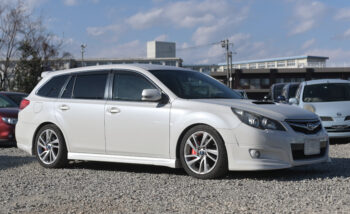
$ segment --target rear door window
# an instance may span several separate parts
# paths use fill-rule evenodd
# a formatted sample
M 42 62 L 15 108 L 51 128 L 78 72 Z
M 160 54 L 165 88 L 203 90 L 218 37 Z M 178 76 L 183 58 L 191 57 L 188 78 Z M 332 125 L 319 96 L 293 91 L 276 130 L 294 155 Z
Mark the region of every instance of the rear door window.
M 56 76 L 51 79 L 46 83 L 38 90 L 37 95 L 45 97 L 56 98 L 58 97 L 62 88 L 64 84 L 67 80 L 69 76 L 70 75 L 59 75 L 61 76 Z
M 108 74 L 106 73 L 102 73 L 104 74 L 85 74 L 77 75 L 76 78 L 73 93 L 73 98 L 80 99 L 104 99 L 107 79 Z

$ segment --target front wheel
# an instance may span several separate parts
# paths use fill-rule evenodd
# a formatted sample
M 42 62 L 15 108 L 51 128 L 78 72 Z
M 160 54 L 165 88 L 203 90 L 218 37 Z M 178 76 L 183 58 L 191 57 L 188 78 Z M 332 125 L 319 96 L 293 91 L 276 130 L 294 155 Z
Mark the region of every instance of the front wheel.
M 204 179 L 209 179 L 221 177 L 225 175 L 228 170 L 227 155 L 225 146 L 223 141 L 217 132 L 212 128 L 208 126 L 204 125 L 200 125 L 192 128 L 185 134 L 182 140 L 180 148 L 180 160 L 182 165 L 187 173 L 192 176 L 197 178 Z
M 41 165 L 47 168 L 59 168 L 65 166 L 67 162 L 67 151 L 63 135 L 57 126 L 53 125 L 54 124 L 50 124 L 42 127 L 38 132 L 35 139 L 35 146 L 36 156 L 38 160 Z

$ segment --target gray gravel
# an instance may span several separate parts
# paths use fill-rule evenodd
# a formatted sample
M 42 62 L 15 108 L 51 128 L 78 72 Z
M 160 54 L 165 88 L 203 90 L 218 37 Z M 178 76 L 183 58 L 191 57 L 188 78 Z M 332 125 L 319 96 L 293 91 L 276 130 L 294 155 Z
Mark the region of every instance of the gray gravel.
M 0 213 L 234 213 L 350 213 L 350 144 L 333 144 L 331 150 L 332 163 L 301 167 L 284 170 L 261 172 L 230 172 L 226 178 L 218 180 L 200 180 L 187 176 L 183 170 L 160 167 L 109 163 L 89 162 L 74 162 L 64 169 L 46 169 L 40 166 L 34 158 L 15 148 L 8 148 L 0 147 Z

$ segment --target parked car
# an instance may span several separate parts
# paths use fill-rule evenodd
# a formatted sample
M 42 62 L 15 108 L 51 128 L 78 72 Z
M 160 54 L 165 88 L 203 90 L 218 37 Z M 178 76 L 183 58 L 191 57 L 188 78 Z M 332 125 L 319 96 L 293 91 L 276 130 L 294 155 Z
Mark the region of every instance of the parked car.
M 0 92 L 1 95 L 5 96 L 14 102 L 19 107 L 20 104 L 22 100 L 23 99 L 28 96 L 28 94 L 20 92 L 7 92 L 1 91 L 3 92 Z
M 11 100 L 4 96 L 0 94 L 0 145 L 16 145 L 15 136 L 15 126 L 17 122 L 18 112 L 18 108 L 16 104 Z
M 283 87 L 288 83 L 277 83 L 273 84 L 270 88 L 270 90 L 267 96 L 264 97 L 264 100 L 270 100 L 274 102 L 278 102 L 280 101 L 280 97 L 282 94 Z
M 235 89 L 236 92 L 240 94 L 239 95 L 243 98 L 241 99 L 248 99 L 247 93 L 243 90 Z
M 296 95 L 296 98 L 289 99 L 289 102 L 299 107 L 306 109 L 319 115 L 323 125 L 327 131 L 330 138 L 337 138 L 350 137 L 350 81 L 345 80 L 333 79 L 323 79 L 321 80 L 314 80 L 308 81 L 301 83 Z
M 281 97 L 280 96 L 278 100 L 280 100 L 280 101 L 288 103 L 289 99 L 294 97 L 296 96 L 296 92 L 300 84 L 301 83 L 289 83 L 285 85 L 284 86 L 282 90 Z
M 322 127 L 317 114 L 288 105 L 242 99 L 232 90 L 210 76 L 198 72 L 176 67 L 144 64 L 145 65 L 110 65 L 86 67 L 47 73 L 26 99 L 21 102 L 19 120 L 16 126 L 17 147 L 36 156 L 41 165 L 48 168 L 63 167 L 70 160 L 79 160 L 102 161 L 158 165 L 170 167 L 183 167 L 188 174 L 198 178 L 206 179 L 223 176 L 229 170 L 266 170 L 286 168 L 301 165 L 318 163 L 328 161 L 328 136 Z

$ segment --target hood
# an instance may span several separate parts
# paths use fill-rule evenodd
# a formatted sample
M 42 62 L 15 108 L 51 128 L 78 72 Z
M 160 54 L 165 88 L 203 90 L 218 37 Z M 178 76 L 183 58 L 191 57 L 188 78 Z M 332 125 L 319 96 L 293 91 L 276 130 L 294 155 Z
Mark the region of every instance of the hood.
M 309 120 L 318 119 L 317 115 L 309 111 L 293 106 L 286 104 L 275 103 L 250 100 L 236 99 L 202 99 L 194 101 L 198 102 L 207 103 L 227 106 L 236 108 L 248 111 L 259 114 L 266 117 L 276 120 L 283 121 L 287 119 L 296 119 L 294 120 L 304 119 Z
M 339 117 L 345 117 L 350 115 L 350 101 L 340 101 L 338 102 L 322 102 L 308 103 L 304 103 L 304 107 L 306 105 L 312 105 L 314 106 L 316 111 L 314 112 L 320 116 L 329 116 L 334 118 Z M 341 115 L 338 114 L 340 113 Z
M 19 109 L 15 107 L 13 108 L 0 108 L 0 116 L 3 117 L 17 118 L 18 116 Z

